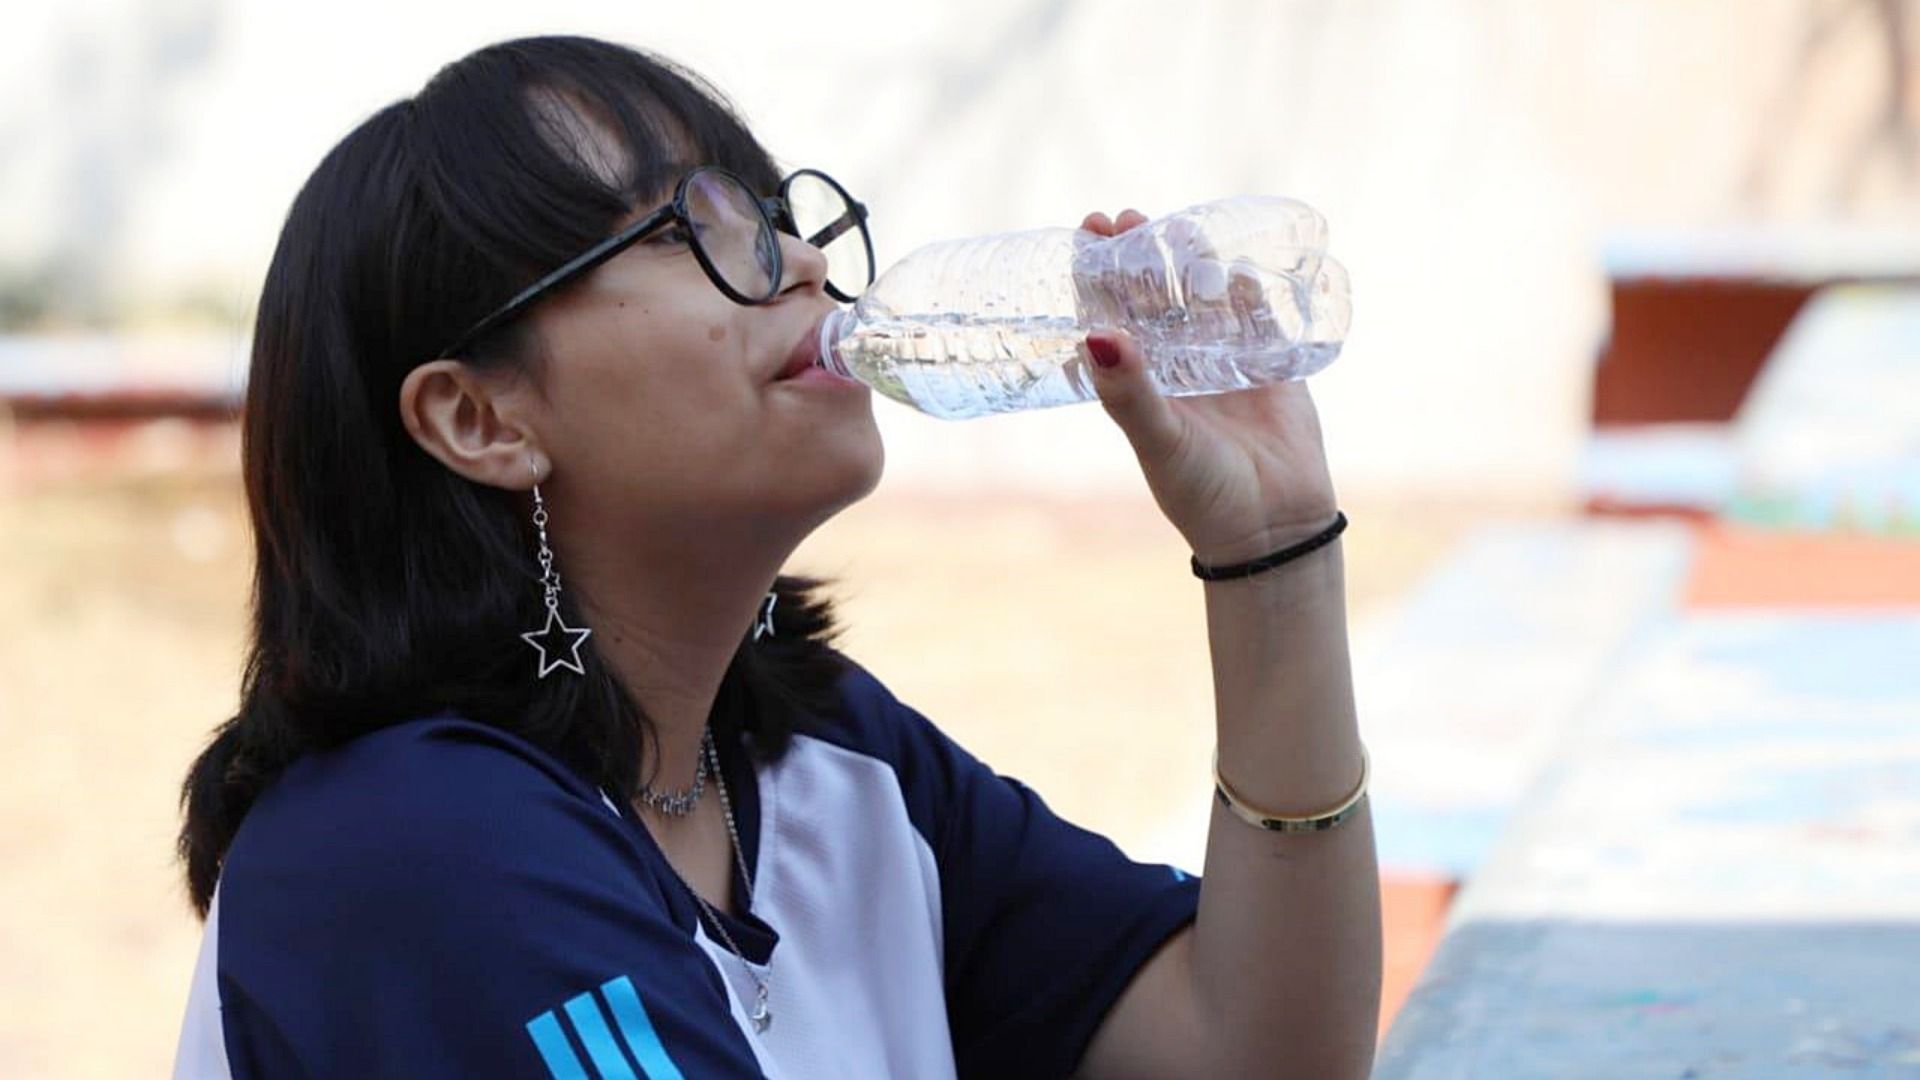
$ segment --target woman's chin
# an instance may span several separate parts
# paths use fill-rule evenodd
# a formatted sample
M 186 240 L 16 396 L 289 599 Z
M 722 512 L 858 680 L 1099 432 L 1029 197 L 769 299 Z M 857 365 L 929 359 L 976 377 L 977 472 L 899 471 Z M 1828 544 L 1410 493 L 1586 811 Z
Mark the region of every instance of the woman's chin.
M 863 500 L 877 489 L 885 471 L 885 448 L 876 433 L 857 452 L 857 456 L 850 456 L 842 461 L 833 478 L 821 487 L 822 498 L 815 504 L 825 508 L 825 516 L 830 517 Z

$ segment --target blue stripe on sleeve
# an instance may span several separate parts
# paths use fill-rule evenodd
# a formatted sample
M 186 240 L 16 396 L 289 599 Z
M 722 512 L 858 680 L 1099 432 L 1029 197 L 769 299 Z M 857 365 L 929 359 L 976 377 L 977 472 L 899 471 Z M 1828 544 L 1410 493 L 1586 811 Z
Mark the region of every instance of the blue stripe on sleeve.
M 547 1011 L 527 1023 L 526 1027 L 545 1063 L 553 1080 L 589 1080 L 567 1040 L 559 1021 L 552 1011 Z
M 669 1056 L 656 1031 L 635 988 L 628 977 L 621 976 L 602 985 L 601 989 L 630 1051 L 651 1080 L 684 1080 L 683 1074 Z
M 581 994 L 567 1001 L 564 1007 L 602 1080 L 637 1080 L 606 1024 L 600 1009 L 591 992 Z

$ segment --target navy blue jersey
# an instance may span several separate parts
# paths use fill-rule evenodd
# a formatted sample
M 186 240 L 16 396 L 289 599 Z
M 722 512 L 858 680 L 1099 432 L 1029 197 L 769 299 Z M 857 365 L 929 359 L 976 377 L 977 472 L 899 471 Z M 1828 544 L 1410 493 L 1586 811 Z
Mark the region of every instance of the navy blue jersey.
M 722 761 L 756 887 L 747 917 L 718 916 L 747 960 L 726 949 L 634 814 L 529 741 L 450 714 L 409 721 L 298 760 L 252 806 L 224 861 L 195 972 L 175 1070 L 178 1077 L 473 1077 L 586 1078 L 1067 1076 L 1076 1066 L 1098 1024 L 1142 962 L 1195 915 L 1199 881 L 1168 866 L 1133 863 L 1106 839 L 1061 820 L 1030 789 L 985 767 L 857 664 L 840 679 L 841 713 L 805 730 L 777 762 L 756 762 L 743 745 L 723 745 Z M 772 1025 L 761 1033 L 747 1017 L 757 994 L 748 963 L 771 982 Z

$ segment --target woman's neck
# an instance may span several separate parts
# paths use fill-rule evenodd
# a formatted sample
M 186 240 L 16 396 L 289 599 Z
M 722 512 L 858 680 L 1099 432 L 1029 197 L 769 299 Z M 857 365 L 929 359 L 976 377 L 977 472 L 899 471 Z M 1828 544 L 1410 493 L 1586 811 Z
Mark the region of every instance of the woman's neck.
M 578 591 L 582 612 L 593 632 L 591 642 L 600 661 L 607 664 L 651 722 L 657 741 L 657 756 L 642 763 L 641 780 L 662 791 L 682 791 L 694 782 L 704 735 L 727 670 L 760 614 L 777 574 L 801 536 L 770 535 L 767 530 L 712 529 L 717 536 L 758 536 L 759 545 L 713 541 L 678 545 L 670 552 L 628 541 L 614 550 L 591 543 L 561 552 L 567 582 Z M 620 535 L 610 529 L 598 535 Z

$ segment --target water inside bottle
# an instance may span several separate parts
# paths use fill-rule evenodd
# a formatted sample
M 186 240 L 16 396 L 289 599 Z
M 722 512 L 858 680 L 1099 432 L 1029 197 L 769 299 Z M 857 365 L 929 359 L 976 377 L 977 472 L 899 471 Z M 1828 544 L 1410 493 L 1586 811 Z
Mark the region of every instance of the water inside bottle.
M 964 419 L 1000 412 L 1059 406 L 1097 399 L 1098 395 L 1078 347 L 1087 333 L 1076 319 L 1065 317 L 1000 318 L 968 314 L 893 315 L 863 324 L 838 344 L 837 355 L 859 379 L 886 396 L 943 419 Z M 1250 348 L 1246 341 L 1200 344 L 1143 339 L 1150 376 L 1165 395 L 1179 397 L 1243 389 L 1309 376 L 1331 363 L 1341 349 L 1337 342 L 1293 342 L 1276 337 L 1271 348 Z

